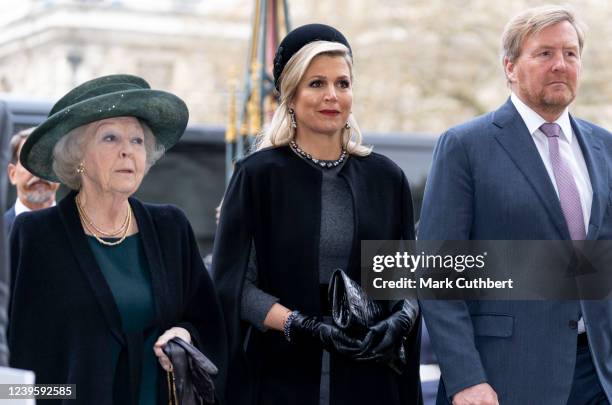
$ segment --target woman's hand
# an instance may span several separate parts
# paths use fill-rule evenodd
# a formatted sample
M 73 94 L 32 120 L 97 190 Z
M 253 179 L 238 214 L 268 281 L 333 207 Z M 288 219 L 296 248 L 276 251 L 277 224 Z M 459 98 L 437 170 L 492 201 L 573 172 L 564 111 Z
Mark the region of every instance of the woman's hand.
M 188 331 L 181 327 L 172 327 L 164 332 L 157 340 L 154 345 L 154 350 L 155 354 L 158 358 L 159 363 L 165 371 L 172 371 L 172 365 L 169 359 L 165 354 L 161 348 L 170 340 L 175 337 L 179 337 L 188 343 L 191 343 L 191 337 Z
M 289 335 L 292 342 L 312 344 L 317 344 L 324 349 L 330 352 L 334 352 L 349 357 L 351 357 L 359 352 L 362 342 L 349 336 L 333 324 L 329 324 L 321 321 L 316 317 L 312 316 L 306 316 L 296 311 L 292 313 L 293 318 L 289 326 L 290 331 Z
M 387 318 L 372 326 L 363 341 L 361 347 L 361 352 L 354 358 L 359 361 L 379 361 L 383 362 L 388 361 L 396 354 L 403 338 L 408 335 L 414 324 L 418 315 L 418 305 L 414 302 L 404 300 L 396 311 Z

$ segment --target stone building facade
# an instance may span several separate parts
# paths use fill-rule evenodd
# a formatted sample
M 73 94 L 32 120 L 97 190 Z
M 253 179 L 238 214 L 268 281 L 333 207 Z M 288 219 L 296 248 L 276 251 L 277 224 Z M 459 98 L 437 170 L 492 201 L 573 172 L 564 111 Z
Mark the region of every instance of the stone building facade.
M 3 0 L 0 4 L 0 91 L 47 99 L 56 99 L 76 84 L 99 75 L 120 72 L 141 74 L 155 87 L 174 91 L 188 102 L 193 121 L 221 125 L 226 122 L 230 76 L 243 78 L 249 38 L 253 0 Z M 534 0 L 509 0 L 493 7 L 487 0 L 345 0 L 304 2 L 289 0 L 291 23 L 295 26 L 310 22 L 324 22 L 340 28 L 350 40 L 355 54 L 355 112 L 363 129 L 375 132 L 403 132 L 436 134 L 448 127 L 499 106 L 508 95 L 499 55 L 499 38 L 507 20 L 521 9 L 542 3 Z M 612 56 L 612 4 L 605 0 L 570 1 L 589 26 L 584 57 L 583 85 L 572 112 L 612 129 L 612 71 L 609 67 Z

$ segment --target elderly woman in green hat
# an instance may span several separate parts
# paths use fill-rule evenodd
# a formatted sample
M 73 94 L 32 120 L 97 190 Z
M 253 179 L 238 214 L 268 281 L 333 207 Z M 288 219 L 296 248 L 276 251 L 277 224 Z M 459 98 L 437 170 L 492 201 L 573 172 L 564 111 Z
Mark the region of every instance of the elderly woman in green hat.
M 34 131 L 22 148 L 20 160 L 28 170 L 41 178 L 61 182 L 73 190 L 55 207 L 22 215 L 15 222 L 11 238 L 12 286 L 9 333 L 12 367 L 34 370 L 38 384 L 76 384 L 76 399 L 69 404 L 168 404 L 168 392 L 164 370 L 169 371 L 172 367 L 161 348 L 170 338 L 179 337 L 193 344 L 213 360 L 221 370 L 217 383 L 222 384 L 226 347 L 221 313 L 211 281 L 204 268 L 190 223 L 176 206 L 144 204 L 133 197 L 148 170 L 163 153 L 177 142 L 187 126 L 188 111 L 183 101 L 170 93 L 153 90 L 142 78 L 126 75 L 111 75 L 89 81 L 72 90 L 55 104 L 47 120 Z

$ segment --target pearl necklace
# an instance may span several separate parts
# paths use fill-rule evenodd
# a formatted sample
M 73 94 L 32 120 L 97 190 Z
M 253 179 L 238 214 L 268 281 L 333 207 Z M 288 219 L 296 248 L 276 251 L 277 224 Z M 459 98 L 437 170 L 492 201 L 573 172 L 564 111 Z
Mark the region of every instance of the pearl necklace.
M 85 229 L 100 243 L 107 246 L 117 246 L 125 240 L 131 226 L 132 217 L 131 208 L 128 202 L 128 211 L 124 223 L 117 232 L 111 233 L 106 233 L 100 230 L 86 214 L 80 200 L 80 195 L 77 195 L 76 199 L 75 199 L 78 212 L 82 223 Z M 99 237 L 97 233 L 109 236 L 115 235 L 122 233 L 118 240 L 113 242 L 108 242 Z
M 315 164 L 323 168 L 329 168 L 336 167 L 340 164 L 346 159 L 347 155 L 347 151 L 343 148 L 340 155 L 338 159 L 331 161 L 322 160 L 314 158 L 311 155 L 300 148 L 295 141 L 290 141 L 290 146 L 293 151 L 304 158 L 310 160 Z

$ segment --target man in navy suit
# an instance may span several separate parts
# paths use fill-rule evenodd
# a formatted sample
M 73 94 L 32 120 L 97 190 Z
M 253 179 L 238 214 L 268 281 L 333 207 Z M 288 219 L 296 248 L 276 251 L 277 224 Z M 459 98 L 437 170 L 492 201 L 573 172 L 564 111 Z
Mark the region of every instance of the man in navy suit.
M 19 160 L 19 155 L 22 146 L 25 141 L 34 128 L 30 128 L 19 132 L 13 136 L 10 142 L 10 163 L 8 164 L 7 171 L 10 183 L 16 187 L 17 191 L 17 198 L 15 204 L 8 210 L 4 213 L 4 224 L 7 235 L 9 233 L 16 216 L 24 212 L 46 208 L 55 205 L 56 192 L 59 187 L 59 183 L 53 183 L 35 176 L 22 166 Z
M 524 11 L 509 22 L 502 37 L 503 65 L 511 93 L 509 100 L 497 110 L 449 130 L 439 138 L 426 188 L 419 232 L 420 240 L 612 240 L 612 135 L 606 130 L 570 115 L 567 108 L 575 98 L 579 83 L 584 35 L 580 24 L 571 10 L 553 5 Z M 530 404 L 608 404 L 612 395 L 612 301 L 477 301 L 422 301 L 423 313 L 442 372 L 437 404 Z

